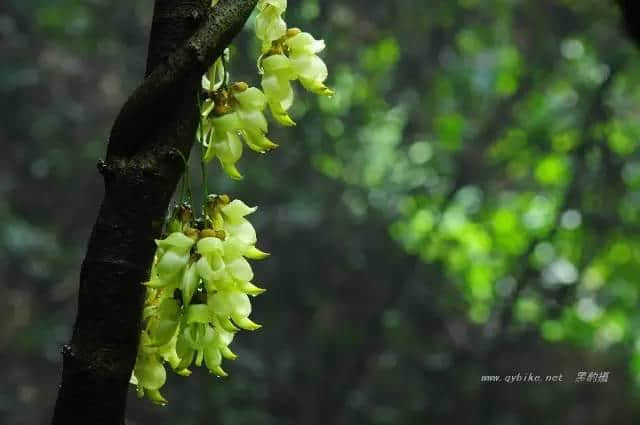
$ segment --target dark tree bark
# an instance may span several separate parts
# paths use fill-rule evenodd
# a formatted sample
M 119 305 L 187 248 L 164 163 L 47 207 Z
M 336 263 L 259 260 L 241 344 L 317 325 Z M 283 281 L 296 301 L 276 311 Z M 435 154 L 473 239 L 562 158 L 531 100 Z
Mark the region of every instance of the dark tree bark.
M 198 122 L 197 99 L 201 76 L 241 29 L 258 0 L 222 0 L 211 10 L 211 0 L 156 0 L 155 4 L 145 79 L 125 104 L 116 119 L 108 143 L 106 159 L 97 165 L 105 180 L 105 195 L 89 241 L 86 256 L 81 268 L 78 311 L 71 342 L 63 347 L 63 372 L 52 423 L 56 425 L 84 424 L 121 425 L 124 421 L 128 383 L 135 360 L 141 324 L 141 310 L 145 291 L 141 283 L 147 279 L 154 252 L 154 239 L 159 237 L 168 205 L 185 165 L 181 155 L 188 159 Z

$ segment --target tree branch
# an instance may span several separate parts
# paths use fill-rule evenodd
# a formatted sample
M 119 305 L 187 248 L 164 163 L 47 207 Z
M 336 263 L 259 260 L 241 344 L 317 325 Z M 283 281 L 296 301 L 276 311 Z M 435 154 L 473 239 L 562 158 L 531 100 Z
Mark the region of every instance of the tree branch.
M 240 30 L 256 4 L 258 0 L 221 0 L 212 11 L 209 0 L 156 0 L 147 67 L 147 77 L 126 103 L 117 118 L 110 136 L 106 161 L 98 164 L 105 181 L 105 195 L 89 241 L 86 256 L 81 268 L 78 311 L 71 342 L 63 348 L 63 372 L 52 424 L 122 425 L 124 421 L 128 383 L 135 360 L 141 323 L 141 312 L 145 289 L 140 283 L 147 279 L 155 249 L 153 240 L 160 236 L 166 210 L 185 165 L 180 154 L 188 159 L 198 122 L 196 98 L 202 73 L 223 51 Z
M 166 103 L 175 92 L 182 90 L 184 79 L 191 73 L 203 74 L 206 70 L 230 43 L 232 39 L 241 29 L 246 19 L 241 20 L 237 17 L 249 16 L 257 1 L 246 0 L 232 1 L 221 0 L 213 9 L 206 7 L 195 7 L 188 9 L 171 10 L 168 21 L 175 25 L 176 17 L 181 17 L 182 21 L 203 22 L 192 36 L 163 61 L 155 65 L 159 58 L 163 58 L 162 52 L 155 52 L 156 47 L 151 43 L 147 69 L 148 75 L 142 84 L 134 91 L 121 110 L 114 123 L 109 143 L 107 159 L 114 155 L 131 155 L 141 148 L 137 143 L 131 143 L 131 132 L 143 140 L 146 132 L 152 131 L 157 121 L 148 111 L 153 110 L 162 115 L 162 111 L 157 106 Z M 154 21 L 161 21 L 164 14 L 154 13 Z M 166 48 L 165 43 L 159 43 L 161 48 Z M 151 120 L 139 120 L 151 116 Z M 158 3 L 168 3 L 164 0 Z

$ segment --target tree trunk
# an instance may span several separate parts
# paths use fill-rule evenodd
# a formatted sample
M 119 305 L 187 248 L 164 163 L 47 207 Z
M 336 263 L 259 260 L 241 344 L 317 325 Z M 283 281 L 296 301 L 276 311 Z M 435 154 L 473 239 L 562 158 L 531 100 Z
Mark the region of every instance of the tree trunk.
M 122 425 L 124 421 L 128 383 L 135 360 L 141 323 L 141 311 L 145 290 L 141 282 L 147 280 L 155 249 L 153 240 L 160 236 L 165 215 L 172 195 L 185 166 L 182 156 L 188 159 L 198 122 L 197 97 L 202 73 L 222 52 L 240 30 L 256 4 L 258 0 L 222 0 L 211 10 L 209 0 L 156 0 L 155 4 L 145 79 L 124 105 L 114 124 L 108 144 L 106 160 L 99 163 L 98 168 L 105 180 L 105 195 L 89 241 L 86 256 L 81 268 L 78 311 L 71 342 L 63 347 L 63 372 L 52 424 L 87 424 Z

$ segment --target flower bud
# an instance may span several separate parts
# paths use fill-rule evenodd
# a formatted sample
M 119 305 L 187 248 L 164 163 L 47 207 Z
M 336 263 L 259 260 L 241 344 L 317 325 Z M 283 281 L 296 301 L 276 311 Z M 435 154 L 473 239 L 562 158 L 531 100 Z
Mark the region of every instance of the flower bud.
M 134 373 L 139 385 L 145 389 L 150 390 L 157 390 L 163 386 L 166 380 L 166 371 L 164 367 L 155 356 L 145 356 L 141 358 L 139 357 L 134 370 Z
M 229 375 L 221 368 L 222 357 L 220 351 L 215 345 L 210 345 L 204 348 L 204 356 L 205 364 L 210 371 L 212 373 L 219 377 L 225 377 Z
M 235 360 L 237 357 L 237 355 L 231 351 L 227 345 L 224 345 L 220 347 L 220 351 L 222 356 L 223 357 L 230 360 Z
M 265 259 L 270 256 L 270 254 L 262 251 L 254 246 L 251 246 L 244 254 L 246 258 L 257 260 L 261 260 Z
M 247 83 L 245 82 L 235 82 L 231 87 L 231 89 L 237 92 L 242 92 L 246 91 L 249 87 Z
M 287 29 L 286 36 L 288 38 L 293 37 L 301 33 L 302 32 L 300 28 L 294 27 Z
M 250 282 L 239 282 L 238 285 L 238 289 L 244 293 L 255 297 L 267 291 L 266 290 L 266 289 L 258 287 Z
M 233 316 L 232 317 L 234 322 L 242 329 L 252 331 L 260 329 L 263 326 L 259 324 L 252 321 L 247 317 L 235 315 Z
M 145 393 L 150 400 L 154 403 L 159 405 L 164 406 L 168 404 L 168 402 L 162 395 L 159 390 L 146 390 Z

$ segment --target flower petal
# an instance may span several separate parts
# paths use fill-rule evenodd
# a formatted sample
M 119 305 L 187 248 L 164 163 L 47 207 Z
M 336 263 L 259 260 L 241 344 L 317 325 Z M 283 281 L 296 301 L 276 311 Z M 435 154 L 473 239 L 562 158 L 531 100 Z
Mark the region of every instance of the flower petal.
M 224 229 L 227 234 L 238 238 L 244 242 L 249 245 L 254 245 L 257 241 L 256 231 L 252 225 L 247 219 L 241 219 L 237 221 L 232 221 L 226 220 L 224 224 Z
M 286 41 L 288 47 L 293 55 L 300 54 L 315 54 L 325 49 L 325 44 L 324 40 L 316 40 L 310 33 L 302 32 L 290 38 Z
M 160 240 L 155 241 L 158 247 L 166 250 L 173 249 L 180 252 L 185 252 L 189 250 L 194 244 L 194 240 L 190 238 L 181 232 L 175 232 L 170 234 L 167 238 Z
M 261 111 L 265 109 L 266 105 L 266 97 L 262 91 L 255 87 L 250 87 L 245 90 L 241 92 L 236 92 L 233 96 L 238 102 L 241 108 L 248 110 L 256 110 Z
M 227 264 L 226 265 L 226 269 L 235 280 L 242 281 L 249 281 L 253 279 L 254 275 L 250 265 L 247 260 L 242 257 L 240 257 L 235 260 Z
M 183 304 L 187 307 L 191 302 L 191 300 L 198 286 L 200 277 L 198 273 L 196 264 L 192 262 L 192 264 L 188 266 L 183 276 L 180 286 L 182 296 Z
M 244 217 L 255 212 L 257 209 L 257 207 L 251 207 L 247 206 L 244 202 L 238 199 L 235 199 L 228 204 L 222 207 L 221 211 L 223 214 L 225 219 L 235 222 L 238 222 Z
M 197 246 L 197 252 L 203 256 L 216 255 L 222 255 L 224 252 L 223 241 L 218 238 L 214 237 L 206 237 L 199 240 Z
M 166 381 L 166 371 L 164 367 L 157 357 L 153 356 L 146 356 L 138 358 L 134 372 L 139 384 L 144 388 L 150 390 L 156 390 L 162 387 Z

